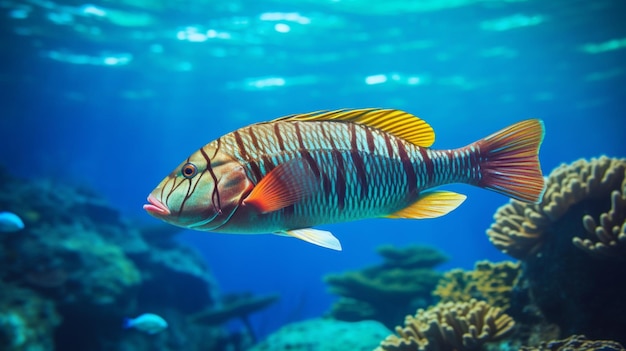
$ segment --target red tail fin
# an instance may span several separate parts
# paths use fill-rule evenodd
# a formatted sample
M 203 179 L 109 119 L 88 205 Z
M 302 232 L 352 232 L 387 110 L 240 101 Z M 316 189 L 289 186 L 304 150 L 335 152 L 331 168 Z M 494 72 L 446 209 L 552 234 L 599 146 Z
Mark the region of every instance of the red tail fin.
M 481 161 L 480 165 L 482 177 L 477 185 L 492 190 L 521 201 L 537 203 L 541 201 L 545 188 L 545 181 L 541 172 L 538 156 L 538 151 L 544 136 L 544 126 L 542 120 L 533 119 L 519 122 L 493 134 L 477 142 L 480 152 Z

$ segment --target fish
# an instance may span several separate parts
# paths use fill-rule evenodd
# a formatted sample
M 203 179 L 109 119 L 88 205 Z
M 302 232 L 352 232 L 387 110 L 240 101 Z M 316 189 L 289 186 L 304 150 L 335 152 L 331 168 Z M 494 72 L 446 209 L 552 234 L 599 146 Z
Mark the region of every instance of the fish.
M 24 223 L 20 217 L 14 213 L 10 212 L 2 211 L 4 212 L 0 212 L 0 232 L 14 232 L 22 230 L 25 226 Z
M 433 128 L 422 119 L 405 111 L 394 109 L 364 108 L 318 111 L 285 116 L 268 122 L 257 123 L 235 130 L 205 145 L 182 161 L 149 195 L 143 208 L 151 215 L 173 225 L 193 230 L 237 234 L 255 234 L 270 233 L 298 238 L 313 244 L 335 250 L 341 250 L 341 243 L 331 232 L 312 228 L 316 226 L 369 218 L 420 219 L 440 217 L 454 210 L 466 199 L 466 195 L 434 188 L 451 183 L 464 183 L 487 189 L 524 202 L 538 203 L 546 190 L 538 156 L 545 132 L 541 119 L 528 119 L 514 124 L 466 146 L 455 149 L 431 149 L 435 139 Z
M 123 327 L 126 329 L 133 328 L 145 332 L 149 334 L 155 334 L 162 331 L 168 327 L 168 323 L 161 316 L 151 313 L 146 313 L 134 318 L 126 318 L 123 323 Z

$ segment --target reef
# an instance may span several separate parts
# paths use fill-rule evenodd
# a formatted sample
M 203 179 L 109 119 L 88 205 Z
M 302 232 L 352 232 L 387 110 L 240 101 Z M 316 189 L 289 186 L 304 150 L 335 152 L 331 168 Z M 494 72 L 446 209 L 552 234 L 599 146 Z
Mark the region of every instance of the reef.
M 506 311 L 510 308 L 513 289 L 517 282 L 521 273 L 520 262 L 515 263 L 510 261 L 495 263 L 487 261 L 480 261 L 475 264 L 474 270 L 466 271 L 459 269 L 455 269 L 445 273 L 438 283 L 433 295 L 437 296 L 441 302 L 466 302 L 474 299 L 487 302 L 490 306 L 499 307 Z
M 626 215 L 626 159 L 602 157 L 589 160 L 581 160 L 560 166 L 547 177 L 547 189 L 543 200 L 538 204 L 524 204 L 514 200 L 499 209 L 495 216 L 495 222 L 487 232 L 492 242 L 505 253 L 522 260 L 522 274 L 514 288 L 510 312 L 520 326 L 519 339 L 528 346 L 547 339 L 537 335 L 549 325 L 560 338 L 575 334 L 583 334 L 592 339 L 626 342 L 626 318 L 626 300 L 622 297 L 626 287 L 626 271 L 619 268 L 626 258 L 624 226 Z
M 573 335 L 566 339 L 560 340 L 555 340 L 547 342 L 543 342 L 535 347 L 521 347 L 519 351 L 599 351 L 597 350 L 606 351 L 625 351 L 624 347 L 620 344 L 616 342 L 608 340 L 588 340 L 585 336 L 579 335 Z
M 223 300 L 216 282 L 202 258 L 195 251 L 172 240 L 171 230 L 141 229 L 134 225 L 96 193 L 85 188 L 50 181 L 15 178 L 0 169 L 0 209 L 16 213 L 24 220 L 25 228 L 19 232 L 3 233 L 0 237 L 0 292 L 0 349 L 13 351 L 32 350 L 65 350 L 76 349 L 106 351 L 111 350 L 219 350 L 229 347 L 241 348 L 252 343 L 251 338 L 231 333 L 218 323 L 208 324 L 188 318 L 194 312 L 216 308 Z M 167 320 L 169 327 L 157 335 L 148 335 L 137 330 L 121 328 L 124 317 L 135 316 L 146 312 L 156 313 Z M 249 295 L 245 302 L 240 301 L 239 309 L 231 311 L 241 316 L 264 307 L 261 300 Z M 150 236 L 155 231 L 156 241 Z
M 594 216 L 586 220 L 588 230 L 595 234 L 593 238 L 585 240 L 577 236 L 569 239 L 578 242 L 577 246 L 591 252 L 597 242 L 602 246 L 617 246 L 626 239 L 620 237 L 619 231 L 624 232 L 624 202 L 626 198 L 626 159 L 619 159 L 603 156 L 589 161 L 582 159 L 570 164 L 563 164 L 551 172 L 547 179 L 545 192 L 540 204 L 529 204 L 514 200 L 498 209 L 494 217 L 495 221 L 487 232 L 492 243 L 503 252 L 515 258 L 522 259 L 538 252 L 553 226 L 575 206 L 582 203 L 597 204 L 604 209 L 595 218 L 602 217 L 601 222 L 605 233 L 596 233 Z M 613 199 L 614 212 L 607 211 L 607 199 Z M 607 251 L 598 247 L 598 251 Z
M 499 308 L 491 306 L 484 302 L 472 299 L 468 302 L 454 302 L 440 303 L 425 310 L 420 308 L 414 316 L 410 315 L 405 318 L 405 327 L 396 327 L 396 335 L 391 335 L 384 339 L 375 351 L 457 351 L 478 350 L 486 343 L 502 339 L 512 332 L 515 323 L 511 317 L 506 314 Z
M 229 294 L 222 297 L 221 302 L 217 306 L 206 309 L 190 316 L 189 319 L 195 323 L 210 325 L 220 325 L 232 319 L 240 319 L 243 324 L 246 328 L 247 335 L 250 337 L 252 342 L 256 342 L 256 338 L 251 324 L 249 320 L 250 315 L 258 311 L 267 308 L 281 298 L 277 294 L 262 296 L 256 296 L 251 293 L 238 293 L 236 294 Z
M 355 321 L 371 319 L 379 321 L 390 328 L 401 322 L 408 311 L 427 306 L 435 301 L 431 293 L 442 275 L 433 268 L 447 260 L 445 256 L 433 248 L 418 246 L 412 246 L 404 248 L 395 248 L 391 246 L 380 246 L 377 251 L 384 259 L 382 264 L 366 268 L 362 270 L 336 274 L 327 275 L 324 279 L 329 286 L 331 292 L 340 296 L 338 300 L 333 306 L 330 313 L 336 319 L 347 321 Z
M 598 222 L 591 215 L 587 214 L 583 216 L 583 224 L 590 238 L 573 237 L 573 244 L 584 251 L 599 258 L 622 260 L 626 257 L 626 190 L 614 191 L 611 194 L 611 207 L 609 211 L 600 214 Z
M 0 281 L 0 331 L 0 349 L 7 351 L 52 350 L 54 346 L 53 334 L 54 330 L 61 322 L 61 318 L 56 309 L 53 301 L 38 294 L 32 290 Z
M 372 351 L 382 339 L 391 332 L 379 322 L 373 321 L 348 322 L 332 319 L 326 319 L 318 318 L 290 324 L 273 333 L 265 340 L 253 347 L 248 351 Z

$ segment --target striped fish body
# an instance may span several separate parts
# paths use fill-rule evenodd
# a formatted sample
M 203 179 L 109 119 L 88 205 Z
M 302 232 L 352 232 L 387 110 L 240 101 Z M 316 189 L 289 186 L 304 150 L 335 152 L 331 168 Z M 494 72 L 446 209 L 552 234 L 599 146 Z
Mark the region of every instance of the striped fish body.
M 539 201 L 545 188 L 537 157 L 538 149 L 543 137 L 543 124 L 537 120 L 523 121 L 462 148 L 451 150 L 433 150 L 434 134 L 431 127 L 421 119 L 400 110 L 361 109 L 330 111 L 288 116 L 274 121 L 256 124 L 236 130 L 206 145 L 181 163 L 148 197 L 150 204 L 144 206 L 149 213 L 172 224 L 196 230 L 245 234 L 268 233 L 283 233 L 323 246 L 338 249 L 340 244 L 329 232 L 307 229 L 316 225 L 379 217 L 398 218 L 430 218 L 444 215 L 460 205 L 466 196 L 446 191 L 426 191 L 431 188 L 450 183 L 466 183 L 493 190 L 523 201 Z
M 315 190 L 294 204 L 273 212 L 261 213 L 252 206 L 241 206 L 229 221 L 213 231 L 244 233 L 262 233 L 275 232 L 291 228 L 304 228 L 318 225 L 391 215 L 415 202 L 422 190 L 449 182 L 471 182 L 478 168 L 477 162 L 468 148 L 462 151 L 434 151 L 414 145 L 398 137 L 365 125 L 327 121 L 278 121 L 246 127 L 224 136 L 213 144 L 240 161 L 250 179 L 256 184 L 279 165 L 293 163 L 289 170 L 307 184 L 302 184 L 303 188 Z

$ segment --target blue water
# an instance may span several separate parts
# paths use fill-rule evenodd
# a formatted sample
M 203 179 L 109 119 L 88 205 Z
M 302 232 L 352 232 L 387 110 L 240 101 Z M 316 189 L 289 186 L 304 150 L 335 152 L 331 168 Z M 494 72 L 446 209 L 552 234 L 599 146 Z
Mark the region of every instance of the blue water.
M 434 147 L 443 149 L 463 146 L 517 121 L 532 117 L 544 119 L 547 133 L 539 157 L 546 174 L 561 163 L 601 155 L 626 156 L 626 3 L 622 1 L 425 1 L 420 7 L 409 1 L 200 1 L 187 3 L 111 1 L 86 5 L 76 2 L 6 1 L 0 6 L 3 63 L 1 69 L 0 164 L 19 176 L 31 178 L 45 177 L 93 187 L 137 224 L 158 223 L 141 209 L 149 192 L 183 159 L 203 145 L 236 128 L 288 114 L 346 107 L 400 108 L 420 116 L 434 127 L 437 137 Z M 501 195 L 464 185 L 451 185 L 444 188 L 467 194 L 469 199 L 458 209 L 443 218 L 428 220 L 371 220 L 326 226 L 341 240 L 344 250 L 338 253 L 288 238 L 269 235 L 247 236 L 184 231 L 177 238 L 202 253 L 224 292 L 281 293 L 282 301 L 252 318 L 258 333 L 262 336 L 288 322 L 320 315 L 327 311 L 335 297 L 327 293 L 322 275 L 357 269 L 380 262 L 374 248 L 384 244 L 403 246 L 411 244 L 433 245 L 451 258 L 440 270 L 456 267 L 471 268 L 478 259 L 502 260 L 508 258 L 492 246 L 485 233 L 497 208 L 508 200 Z

